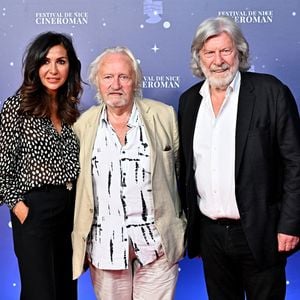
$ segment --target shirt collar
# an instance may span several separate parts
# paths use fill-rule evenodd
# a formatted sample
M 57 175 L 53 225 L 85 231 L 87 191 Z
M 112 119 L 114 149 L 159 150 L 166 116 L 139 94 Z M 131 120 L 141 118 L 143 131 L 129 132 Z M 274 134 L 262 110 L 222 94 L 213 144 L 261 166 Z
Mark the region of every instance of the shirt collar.
M 131 128 L 139 125 L 139 113 L 136 105 L 134 101 L 134 103 L 132 109 L 132 111 L 127 125 Z M 100 122 L 103 126 L 105 123 L 105 125 L 109 124 L 107 116 L 107 109 L 105 105 L 100 118 Z

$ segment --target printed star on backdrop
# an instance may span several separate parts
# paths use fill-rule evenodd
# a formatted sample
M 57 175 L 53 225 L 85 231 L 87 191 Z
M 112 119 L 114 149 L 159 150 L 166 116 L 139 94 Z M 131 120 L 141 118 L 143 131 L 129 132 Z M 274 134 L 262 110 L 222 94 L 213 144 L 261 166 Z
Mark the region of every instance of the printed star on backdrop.
M 151 48 L 154 52 L 155 54 L 159 49 L 155 43 L 153 48 Z

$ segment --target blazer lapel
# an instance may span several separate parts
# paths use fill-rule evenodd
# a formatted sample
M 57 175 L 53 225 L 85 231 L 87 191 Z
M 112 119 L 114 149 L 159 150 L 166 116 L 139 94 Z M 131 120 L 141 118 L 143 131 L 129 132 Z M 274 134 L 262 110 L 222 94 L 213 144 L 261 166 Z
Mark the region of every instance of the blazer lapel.
M 202 96 L 197 92 L 194 97 L 190 99 L 186 99 L 186 101 L 190 101 L 188 114 L 185 115 L 186 120 L 185 121 L 185 127 L 181 130 L 183 130 L 182 134 L 186 135 L 186 140 L 185 144 L 188 145 L 187 154 L 187 174 L 191 175 L 193 172 L 192 167 L 193 169 L 193 143 L 195 128 L 198 111 L 202 100 Z M 186 178 L 186 180 L 190 180 L 190 178 Z
M 156 161 L 156 140 L 157 142 L 156 135 L 155 125 L 154 122 L 153 115 L 151 112 L 151 108 L 142 100 L 138 100 L 135 102 L 140 113 L 140 116 L 143 121 L 146 130 L 145 130 L 150 149 L 151 173 L 153 177 L 155 163 Z
M 239 170 L 248 136 L 248 133 L 251 122 L 254 106 L 256 99 L 254 92 L 254 87 L 251 83 L 246 77 L 246 74 L 241 73 L 241 83 L 239 96 L 238 103 L 238 107 L 236 129 L 236 143 L 235 174 L 235 178 L 237 181 Z
M 91 160 L 92 158 L 92 154 L 95 140 L 99 125 L 99 119 L 103 110 L 104 106 L 105 105 L 100 105 L 99 110 L 98 108 L 94 115 L 90 117 L 89 121 L 87 122 L 85 130 L 84 145 L 84 157 Z M 87 181 L 89 179 L 92 180 L 90 164 L 84 164 L 88 167 L 84 170 L 86 178 Z M 93 193 L 92 189 L 86 189 L 88 190 L 88 194 L 91 201 L 93 204 Z M 92 186 L 92 182 L 91 183 L 86 186 Z

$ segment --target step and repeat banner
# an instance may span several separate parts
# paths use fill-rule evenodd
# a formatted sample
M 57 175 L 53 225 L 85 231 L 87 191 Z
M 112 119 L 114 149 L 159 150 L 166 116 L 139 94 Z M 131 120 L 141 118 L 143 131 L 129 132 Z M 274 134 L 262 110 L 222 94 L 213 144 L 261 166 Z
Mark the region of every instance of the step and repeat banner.
M 159 1 L 145 0 L 63 0 L 56 1 L 42 0 L 0 0 L 0 108 L 7 97 L 15 93 L 22 81 L 22 57 L 27 45 L 37 34 L 47 31 L 65 32 L 72 36 L 77 53 L 82 63 L 82 78 L 87 81 L 87 70 L 90 63 L 101 51 L 110 46 L 123 45 L 129 47 L 139 60 L 143 73 L 143 92 L 145 97 L 156 99 L 177 107 L 180 94 L 199 80 L 192 75 L 189 67 L 191 42 L 197 26 L 206 18 L 223 15 L 232 17 L 241 27 L 250 44 L 252 71 L 273 74 L 290 87 L 300 108 L 300 0 L 243 0 L 163 0 Z M 8 208 L 0 207 L 0 300 L 15 300 L 19 298 L 20 285 L 16 259 L 13 251 L 11 227 Z M 180 262 L 180 273 L 175 300 L 188 299 L 207 299 L 200 259 L 190 260 L 186 258 Z M 300 253 L 289 258 L 287 269 L 287 300 L 300 299 Z M 94 299 L 88 272 L 79 279 L 79 299 L 86 300 Z M 85 85 L 84 93 L 81 102 L 81 109 L 84 110 L 96 103 L 95 92 L 89 85 Z

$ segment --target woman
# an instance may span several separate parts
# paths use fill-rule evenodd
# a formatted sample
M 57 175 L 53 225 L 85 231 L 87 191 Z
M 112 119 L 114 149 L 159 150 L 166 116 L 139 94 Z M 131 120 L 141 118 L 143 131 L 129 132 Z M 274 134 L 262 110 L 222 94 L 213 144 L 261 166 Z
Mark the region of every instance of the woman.
M 77 139 L 71 127 L 79 115 L 78 104 L 82 91 L 80 71 L 81 64 L 77 57 L 70 37 L 60 33 L 49 32 L 38 35 L 28 47 L 23 60 L 24 79 L 21 86 L 16 93 L 5 101 L 0 116 L 0 188 L 1 200 L 10 208 L 13 231 L 14 249 L 18 260 L 21 283 L 21 300 L 54 300 L 77 299 L 77 290 L 76 281 L 72 281 L 72 250 L 70 237 L 73 220 L 75 182 L 79 172 L 79 165 L 78 161 L 79 147 Z

